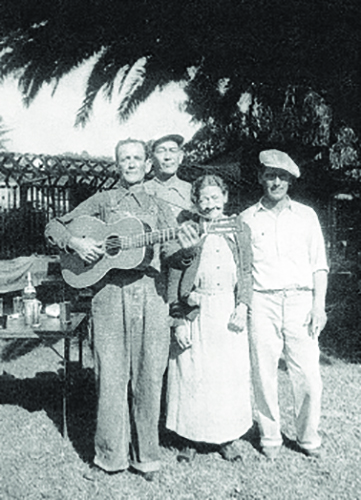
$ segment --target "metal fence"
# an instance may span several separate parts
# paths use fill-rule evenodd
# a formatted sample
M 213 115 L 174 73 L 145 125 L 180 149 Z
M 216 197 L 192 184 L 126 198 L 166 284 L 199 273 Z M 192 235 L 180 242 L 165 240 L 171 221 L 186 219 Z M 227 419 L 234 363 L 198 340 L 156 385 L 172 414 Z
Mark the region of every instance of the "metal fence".
M 66 187 L 48 186 L 0 186 L 0 259 L 8 259 L 26 255 L 52 253 L 54 250 L 49 247 L 44 238 L 44 232 L 46 224 L 51 218 L 62 215 L 70 210 L 69 199 L 69 189 Z
M 24 255 L 53 253 L 58 251 L 46 243 L 44 236 L 45 225 L 51 218 L 62 215 L 98 190 L 109 189 L 115 186 L 118 179 L 114 163 L 103 159 L 75 158 L 38 155 L 25 155 L 4 152 L 0 154 L 0 259 L 9 259 Z M 350 200 L 336 197 L 329 200 L 325 206 L 314 207 L 319 215 L 325 236 L 331 262 L 343 259 L 354 259 L 361 249 L 361 240 L 359 229 L 361 222 L 361 199 L 356 196 Z M 249 194 L 245 185 L 241 190 L 238 178 L 227 179 L 230 189 L 230 211 L 236 213 L 245 208 L 244 203 L 252 194 L 254 186 L 249 186 Z M 199 175 L 208 171 L 212 167 L 193 166 L 181 170 L 182 177 L 190 182 Z
M 110 189 L 117 181 L 118 175 L 114 166 L 114 161 L 102 158 L 74 157 L 61 155 L 55 156 L 36 154 L 23 154 L 7 152 L 0 152 L 0 259 L 8 259 L 35 253 L 46 254 L 56 252 L 55 248 L 50 247 L 46 242 L 44 236 L 44 230 L 47 222 L 54 217 L 62 215 L 99 189 Z

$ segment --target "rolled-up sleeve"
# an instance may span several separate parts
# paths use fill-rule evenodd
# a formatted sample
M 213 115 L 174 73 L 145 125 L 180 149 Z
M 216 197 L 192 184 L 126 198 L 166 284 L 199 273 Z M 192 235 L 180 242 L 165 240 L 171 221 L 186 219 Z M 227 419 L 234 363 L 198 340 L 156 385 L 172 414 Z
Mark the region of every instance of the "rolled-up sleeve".
M 311 266 L 312 272 L 314 273 L 321 270 L 329 271 L 329 267 L 327 262 L 327 258 L 324 239 L 321 227 L 316 213 L 312 210 L 310 218 L 310 240 L 309 247 L 310 255 L 309 255 Z

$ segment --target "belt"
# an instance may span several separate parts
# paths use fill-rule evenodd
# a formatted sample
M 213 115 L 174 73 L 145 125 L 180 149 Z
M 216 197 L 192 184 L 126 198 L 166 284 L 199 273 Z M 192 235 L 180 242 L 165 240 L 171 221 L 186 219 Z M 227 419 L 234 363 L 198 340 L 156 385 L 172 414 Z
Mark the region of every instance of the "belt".
M 313 291 L 312 289 L 306 286 L 303 287 L 295 285 L 291 285 L 282 289 L 272 289 L 258 290 L 254 290 L 255 292 L 260 293 L 271 294 L 282 293 L 292 291 L 305 291 L 310 292 L 308 291 Z

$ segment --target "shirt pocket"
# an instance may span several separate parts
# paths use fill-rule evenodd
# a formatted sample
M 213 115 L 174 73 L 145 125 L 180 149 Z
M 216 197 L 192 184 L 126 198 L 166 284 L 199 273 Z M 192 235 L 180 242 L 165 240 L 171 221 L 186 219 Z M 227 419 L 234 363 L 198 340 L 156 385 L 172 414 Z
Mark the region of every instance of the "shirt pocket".
M 138 218 L 143 222 L 147 224 L 152 231 L 157 229 L 158 223 L 157 224 L 158 218 L 158 211 L 157 207 L 152 204 L 151 204 L 146 208 L 148 209 L 143 208 L 139 208 L 135 214 L 136 217 Z

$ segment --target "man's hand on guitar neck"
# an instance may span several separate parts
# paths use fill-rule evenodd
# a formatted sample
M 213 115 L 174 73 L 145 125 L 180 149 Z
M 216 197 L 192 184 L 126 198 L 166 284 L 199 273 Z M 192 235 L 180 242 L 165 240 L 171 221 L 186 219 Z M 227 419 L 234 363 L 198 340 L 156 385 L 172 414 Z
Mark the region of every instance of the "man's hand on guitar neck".
M 104 254 L 104 250 L 101 243 L 97 242 L 92 238 L 87 237 L 81 238 L 73 236 L 69 239 L 68 247 L 76 252 L 82 260 L 83 260 L 87 263 L 91 263 L 97 260 Z
M 179 229 L 178 235 L 178 239 L 180 244 L 183 249 L 191 248 L 195 246 L 199 243 L 200 239 L 198 231 L 196 227 L 190 223 L 183 223 Z

